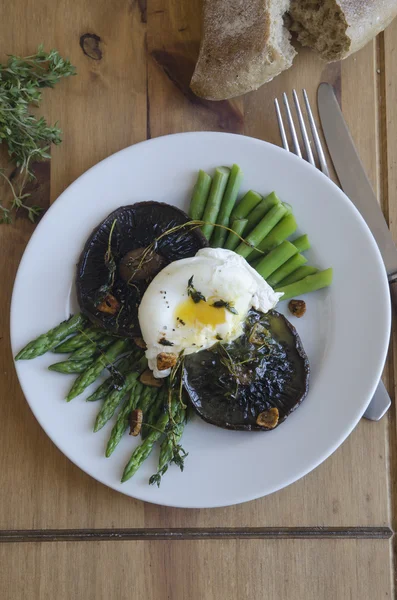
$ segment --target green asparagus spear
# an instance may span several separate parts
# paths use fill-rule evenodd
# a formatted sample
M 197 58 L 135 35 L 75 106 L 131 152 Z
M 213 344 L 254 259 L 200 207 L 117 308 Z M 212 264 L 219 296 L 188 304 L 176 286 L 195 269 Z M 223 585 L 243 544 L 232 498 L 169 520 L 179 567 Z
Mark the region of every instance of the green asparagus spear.
M 53 364 L 48 367 L 49 370 L 54 371 L 61 373 L 68 374 L 74 374 L 83 373 L 92 363 L 94 359 L 89 357 L 88 359 L 74 360 L 71 359 Z
M 277 287 L 275 291 L 285 293 L 281 300 L 287 300 L 326 287 L 330 286 L 332 282 L 333 272 L 332 268 L 327 269 L 308 276 L 301 280 L 289 285 Z
M 133 476 L 151 452 L 156 442 L 163 434 L 168 424 L 170 417 L 167 411 L 160 415 L 153 428 L 151 428 L 150 432 L 144 440 L 133 452 L 131 457 L 124 470 L 122 477 L 121 482 L 125 482 Z M 171 405 L 171 413 L 174 417 L 179 402 L 174 398 Z
M 279 283 L 279 287 L 289 285 L 298 281 L 309 275 L 312 275 L 318 272 L 318 268 L 311 266 L 301 266 L 294 271 L 287 277 Z
M 28 359 L 32 359 L 42 355 L 56 347 L 61 342 L 70 335 L 83 327 L 86 323 L 86 319 L 82 314 L 78 314 L 71 317 L 46 333 L 40 336 L 26 345 L 16 356 L 15 360 Z
M 267 278 L 267 283 L 274 288 L 277 285 L 286 277 L 296 270 L 298 268 L 304 265 L 308 260 L 301 254 L 296 254 L 285 262 L 275 271 Z
M 262 199 L 260 203 L 250 212 L 248 216 L 247 233 L 250 233 L 255 226 L 260 222 L 270 209 L 281 203 L 274 191 L 270 194 Z
M 288 241 L 284 241 L 263 258 L 259 262 L 255 268 L 264 279 L 268 280 L 269 276 L 285 262 L 297 253 L 295 246 Z
M 165 429 L 169 421 L 169 415 L 165 412 L 159 419 L 156 424 L 156 429 L 152 429 L 150 433 L 134 451 L 131 456 L 131 457 L 124 470 L 121 481 L 123 483 L 131 478 L 137 471 L 145 460 L 150 454 L 156 442 L 161 436 Z
M 70 359 L 75 360 L 79 360 L 92 357 L 100 350 L 102 350 L 109 346 L 111 343 L 115 341 L 115 338 L 110 336 L 104 336 L 96 341 L 88 341 L 85 345 L 78 349 L 73 352 Z
M 237 219 L 241 219 L 246 218 L 257 205 L 263 200 L 262 196 L 253 190 L 249 190 L 235 207 L 230 215 L 231 221 Z
M 292 241 L 292 243 L 297 249 L 300 253 L 305 251 L 309 249 L 310 248 L 310 244 L 309 239 L 307 234 L 305 234 L 301 236 Z
M 173 434 L 165 437 L 161 444 L 160 449 L 159 460 L 157 472 L 149 480 L 150 485 L 155 483 L 160 487 L 161 478 L 166 472 L 173 458 L 174 450 L 174 446 L 180 443 L 186 423 L 186 411 L 180 404 L 176 412 L 174 419 L 175 424 L 173 430 Z M 180 470 L 183 470 L 182 465 Z
M 118 415 L 107 444 L 105 455 L 108 457 L 112 454 L 120 441 L 124 433 L 128 428 L 130 413 L 136 408 L 143 390 L 143 385 L 139 382 L 135 382 L 130 391 L 129 395 L 126 399 Z
M 223 198 L 217 220 L 217 224 L 228 227 L 231 212 L 236 202 L 238 193 L 240 188 L 243 175 L 239 165 L 234 164 L 231 169 L 229 178 Z M 222 227 L 216 227 L 211 238 L 211 247 L 223 247 L 227 234 L 227 230 Z
M 73 352 L 78 349 L 84 346 L 89 340 L 94 342 L 99 340 L 105 335 L 104 331 L 91 327 L 89 327 L 71 337 L 60 344 L 53 349 L 53 353 L 68 353 Z
M 280 244 L 296 231 L 297 225 L 294 215 L 290 214 L 283 217 L 279 222 L 262 241 L 248 256 L 247 260 L 251 262 L 257 258 L 264 258 L 262 253 L 266 253 L 270 251 Z
M 144 419 L 143 424 L 141 431 L 141 435 L 142 439 L 145 439 L 151 431 L 151 426 L 153 426 L 156 422 L 165 408 L 167 402 L 167 398 L 168 390 L 166 384 L 159 392 L 151 406 L 146 412 Z
M 88 368 L 78 376 L 66 398 L 67 402 L 71 400 L 82 393 L 100 374 L 104 368 L 113 363 L 119 355 L 123 354 L 129 347 L 129 341 L 120 339 L 112 344 L 105 352 L 100 354 Z
M 205 208 L 211 185 L 212 179 L 209 175 L 202 170 L 200 170 L 198 176 L 193 192 L 191 201 L 189 209 L 189 216 L 194 220 L 200 220 L 204 213 Z
M 201 228 L 205 237 L 209 240 L 213 232 L 220 208 L 222 200 L 229 177 L 230 169 L 223 167 L 216 168 L 209 194 L 202 219 L 205 223 Z
M 164 469 L 170 462 L 172 458 L 173 441 L 170 435 L 169 437 L 165 438 L 161 445 L 159 458 L 159 462 L 158 471 L 164 473 Z M 174 419 L 175 423 L 175 426 L 173 430 L 174 439 L 174 443 L 179 443 L 183 433 L 186 422 L 186 409 L 179 405 Z
M 136 364 L 131 372 L 126 375 L 124 385 L 119 389 L 112 390 L 106 398 L 100 411 L 97 416 L 94 427 L 94 432 L 99 431 L 112 417 L 118 406 L 127 392 L 129 392 L 137 380 L 140 374 L 147 366 L 147 359 L 143 356 Z
M 234 250 L 239 244 L 241 240 L 238 236 L 241 237 L 248 221 L 248 219 L 234 219 L 231 225 L 231 229 L 234 231 L 229 232 L 225 245 L 225 249 Z
M 252 248 L 255 248 L 269 233 L 273 228 L 282 218 L 286 214 L 287 210 L 283 204 L 279 204 L 271 208 L 259 223 L 245 239 L 246 243 L 241 243 L 237 248 L 235 252 L 246 258 L 252 251 Z
M 129 387 L 125 387 L 121 390 L 114 390 L 107 396 L 101 409 L 96 418 L 93 431 L 97 432 L 105 426 L 105 425 L 113 416 L 120 403 L 123 399 L 126 393 L 130 391 L 132 387 L 134 382 L 130 382 Z
M 147 415 L 151 407 L 158 397 L 159 393 L 163 393 L 157 388 L 150 387 L 145 385 L 139 400 L 137 407 L 141 409 L 143 413 L 143 421 L 145 422 Z
M 119 390 L 124 383 L 124 377 L 132 368 L 142 355 L 142 352 L 133 351 L 131 354 L 121 359 L 117 364 L 113 366 L 113 372 L 86 400 L 90 402 L 105 399 L 108 394 L 117 387 Z
M 111 374 L 103 383 L 99 385 L 97 389 L 85 400 L 88 402 L 92 402 L 102 400 L 114 389 L 115 385 L 114 378 Z

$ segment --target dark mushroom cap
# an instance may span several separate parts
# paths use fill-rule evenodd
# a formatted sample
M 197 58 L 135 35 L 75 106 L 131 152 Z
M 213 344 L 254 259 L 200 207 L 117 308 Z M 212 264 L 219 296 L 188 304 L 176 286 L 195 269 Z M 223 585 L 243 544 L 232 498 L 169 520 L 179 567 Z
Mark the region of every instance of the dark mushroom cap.
M 274 310 L 266 314 L 251 310 L 245 325 L 245 332 L 240 338 L 224 346 L 217 344 L 210 349 L 186 356 L 184 360 L 184 386 L 197 413 L 206 421 L 219 427 L 236 430 L 271 430 L 256 423 L 259 415 L 274 408 L 278 409 L 278 420 L 272 428 L 282 423 L 307 395 L 309 382 L 309 363 L 296 330 L 286 318 Z
M 126 282 L 125 267 L 126 261 L 134 250 L 141 249 L 142 253 L 156 241 L 164 232 L 188 222 L 189 218 L 183 211 L 165 203 L 150 201 L 122 207 L 109 214 L 93 231 L 87 240 L 77 266 L 76 286 L 79 304 L 82 312 L 89 317 L 92 322 L 116 334 L 129 337 L 139 335 L 138 309 L 142 296 L 150 282 L 159 270 L 171 262 L 195 255 L 198 250 L 208 244 L 199 228 L 183 227 L 162 237 L 152 250 L 157 255 L 150 260 L 150 254 L 146 254 L 143 267 L 145 271 L 142 279 L 142 273 Z M 109 297 L 113 305 L 115 298 L 119 304 L 117 311 L 105 312 L 97 307 L 106 306 Z

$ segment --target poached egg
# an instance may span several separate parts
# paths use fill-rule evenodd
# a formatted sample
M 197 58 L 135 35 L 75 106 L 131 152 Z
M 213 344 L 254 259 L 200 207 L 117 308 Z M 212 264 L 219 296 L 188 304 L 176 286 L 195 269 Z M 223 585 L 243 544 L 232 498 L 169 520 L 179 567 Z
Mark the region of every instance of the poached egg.
M 197 352 L 210 347 L 219 341 L 230 342 L 238 338 L 243 332 L 243 326 L 249 310 L 253 308 L 265 313 L 274 308 L 282 295 L 275 292 L 244 258 L 232 251 L 219 248 L 204 248 L 199 250 L 195 256 L 173 262 L 158 273 L 146 290 L 139 307 L 138 315 L 142 336 L 147 346 L 146 357 L 155 377 L 160 378 L 168 376 L 171 369 L 158 369 L 157 358 L 160 354 L 167 353 L 178 355 L 182 350 L 185 355 Z

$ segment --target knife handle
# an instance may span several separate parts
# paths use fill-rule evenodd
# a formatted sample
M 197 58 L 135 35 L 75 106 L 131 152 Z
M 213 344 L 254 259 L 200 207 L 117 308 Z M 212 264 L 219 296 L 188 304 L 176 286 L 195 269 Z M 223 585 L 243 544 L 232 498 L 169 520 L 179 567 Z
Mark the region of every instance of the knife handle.
M 391 400 L 389 395 L 381 379 L 377 388 L 366 411 L 363 416 L 369 420 L 378 421 L 382 418 L 389 408 L 391 404 Z
M 392 305 L 394 309 L 396 312 L 397 314 L 397 280 L 395 280 L 389 283 L 390 289 L 391 299 Z

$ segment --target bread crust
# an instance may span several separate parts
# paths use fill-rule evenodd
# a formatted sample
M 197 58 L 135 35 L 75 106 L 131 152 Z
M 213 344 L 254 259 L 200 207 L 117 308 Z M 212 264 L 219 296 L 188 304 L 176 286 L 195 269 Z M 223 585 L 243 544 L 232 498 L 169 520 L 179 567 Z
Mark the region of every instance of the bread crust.
M 301 44 L 309 47 L 318 52 L 323 59 L 329 62 L 340 60 L 359 50 L 378 34 L 386 28 L 397 14 L 397 0 L 317 0 L 317 3 L 308 3 L 304 0 L 291 0 L 290 15 L 292 22 L 290 26 L 291 30 L 297 33 L 298 39 Z
M 397 0 L 339 0 L 338 5 L 343 12 L 348 26 L 346 33 L 351 41 L 349 49 L 343 58 L 357 51 L 363 47 L 371 40 L 388 26 L 397 15 Z
M 196 95 L 213 100 L 221 100 L 237 96 L 256 89 L 266 82 L 271 80 L 282 71 L 290 67 L 296 52 L 289 43 L 289 34 L 283 24 L 282 15 L 289 7 L 289 0 L 204 0 L 203 13 L 203 32 L 198 60 L 190 85 Z
M 211 100 L 222 100 L 241 95 L 258 88 L 292 65 L 296 53 L 289 41 L 290 35 L 283 23 L 283 16 L 290 7 L 291 30 L 296 32 L 300 42 L 318 52 L 322 58 L 329 62 L 343 59 L 365 46 L 370 40 L 387 27 L 397 14 L 397 0 L 317 0 L 317 4 L 306 0 L 203 0 L 203 32 L 198 59 L 191 82 L 191 88 L 196 95 Z

